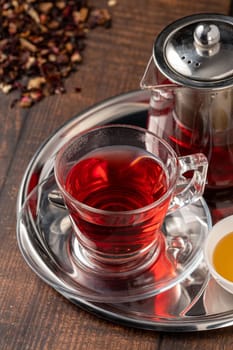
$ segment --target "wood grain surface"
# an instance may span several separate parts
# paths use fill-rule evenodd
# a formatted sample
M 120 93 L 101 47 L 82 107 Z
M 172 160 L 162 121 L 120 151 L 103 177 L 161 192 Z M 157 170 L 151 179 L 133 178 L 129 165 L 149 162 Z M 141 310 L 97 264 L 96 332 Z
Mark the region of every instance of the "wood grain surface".
M 16 237 L 16 205 L 18 189 L 26 167 L 35 152 L 51 133 L 76 114 L 100 101 L 119 94 L 137 89 L 147 62 L 151 54 L 154 38 L 168 23 L 183 16 L 203 12 L 214 12 L 228 14 L 231 10 L 230 0 L 201 0 L 197 1 L 183 0 L 118 0 L 116 6 L 109 8 L 113 18 L 112 29 L 96 28 L 88 33 L 83 61 L 78 71 L 69 77 L 66 83 L 67 94 L 51 96 L 28 109 L 21 109 L 16 106 L 12 108 L 11 104 L 15 97 L 14 93 L 7 95 L 0 95 L 0 262 L 0 350 L 105 350 L 120 350 L 124 349 L 145 350 L 179 350 L 184 349 L 227 350 L 233 349 L 232 327 L 208 332 L 181 334 L 164 333 L 139 330 L 120 326 L 100 319 L 80 309 L 69 302 L 36 276 L 25 263 L 18 249 Z M 91 0 L 90 4 L 106 7 L 108 2 Z M 81 87 L 81 93 L 75 92 L 75 87 Z

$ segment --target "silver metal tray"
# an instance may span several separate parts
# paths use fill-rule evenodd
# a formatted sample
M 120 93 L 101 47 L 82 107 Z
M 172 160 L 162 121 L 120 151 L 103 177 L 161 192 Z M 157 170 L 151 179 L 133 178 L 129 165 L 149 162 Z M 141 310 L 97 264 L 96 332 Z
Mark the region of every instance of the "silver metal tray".
M 54 158 L 58 149 L 67 141 L 67 137 L 71 137 L 77 132 L 96 125 L 112 122 L 136 124 L 142 126 L 146 125 L 149 95 L 146 91 L 136 91 L 112 98 L 97 105 L 75 117 L 64 125 L 43 144 L 34 156 L 25 172 L 19 191 L 17 204 L 18 224 L 17 236 L 20 249 L 25 259 L 31 268 L 44 280 L 70 301 L 84 309 L 108 320 L 132 327 L 155 330 L 178 332 L 206 330 L 224 327 L 233 325 L 233 296 L 225 291 L 210 277 L 204 261 L 200 258 L 193 271 L 187 276 L 169 289 L 161 293 L 137 300 L 131 300 L 126 302 L 118 301 L 103 303 L 94 300 L 90 301 L 74 293 L 70 293 L 64 288 L 63 277 L 57 269 L 52 270 L 50 251 L 53 246 L 49 244 L 42 254 L 39 250 L 42 245 L 36 244 L 34 248 L 30 245 L 32 240 L 32 230 L 27 227 L 22 231 L 19 225 L 22 209 L 29 194 L 33 191 L 43 191 L 41 184 L 47 182 L 52 173 Z M 197 209 L 208 228 L 211 224 L 209 210 L 205 201 L 201 200 Z M 228 206 L 232 206 L 232 201 L 227 199 Z M 195 221 L 195 215 L 190 217 Z M 44 258 L 38 260 L 38 256 Z

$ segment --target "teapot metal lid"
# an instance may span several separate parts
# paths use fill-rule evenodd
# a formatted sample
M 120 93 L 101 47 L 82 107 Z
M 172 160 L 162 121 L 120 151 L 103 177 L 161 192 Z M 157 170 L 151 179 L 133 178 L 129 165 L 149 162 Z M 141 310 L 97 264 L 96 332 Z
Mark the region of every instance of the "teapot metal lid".
M 233 85 L 233 18 L 231 17 L 219 14 L 197 14 L 179 19 L 168 26 L 160 33 L 155 42 L 153 52 L 153 58 L 156 66 L 169 80 L 180 85 L 197 88 L 218 89 L 225 88 Z

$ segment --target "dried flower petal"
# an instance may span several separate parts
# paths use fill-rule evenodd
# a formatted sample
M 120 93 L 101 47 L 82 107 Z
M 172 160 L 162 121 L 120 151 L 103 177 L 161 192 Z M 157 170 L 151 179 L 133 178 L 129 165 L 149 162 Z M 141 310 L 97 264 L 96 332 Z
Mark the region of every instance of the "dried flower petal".
M 64 1 L 57 1 L 56 3 L 56 7 L 60 9 L 64 9 L 66 5 L 66 2 Z
M 27 107 L 31 107 L 33 103 L 33 102 L 32 98 L 28 95 L 24 95 L 20 100 L 19 104 L 21 108 L 22 106 L 23 108 Z
M 73 63 L 77 62 L 78 63 L 82 61 L 82 58 L 79 52 L 74 52 L 76 53 L 72 54 L 71 58 L 71 62 L 75 62 Z
M 36 77 L 34 78 L 33 78 L 28 81 L 27 88 L 28 90 L 37 89 L 41 87 L 41 85 L 45 84 L 46 81 L 44 77 Z
M 31 16 L 31 17 L 36 23 L 40 23 L 40 18 L 38 14 L 33 7 L 28 7 L 30 8 L 26 8 L 28 9 L 26 10 L 29 16 Z
M 0 89 L 2 92 L 7 94 L 8 93 L 12 90 L 13 86 L 10 84 L 6 84 L 0 83 Z
M 53 7 L 53 3 L 51 2 L 44 2 L 40 4 L 39 5 L 39 10 L 43 13 L 48 13 L 52 8 Z
M 28 40 L 24 38 L 20 38 L 20 42 L 22 47 L 25 49 L 27 49 L 32 52 L 36 52 L 37 51 L 37 47 L 29 41 Z
M 81 8 L 79 12 L 80 16 L 80 20 L 81 22 L 85 22 L 87 20 L 89 12 L 89 9 L 85 7 L 84 7 L 82 8 Z
M 111 6 L 109 7 L 114 6 L 117 4 L 117 0 L 108 0 L 108 6 Z

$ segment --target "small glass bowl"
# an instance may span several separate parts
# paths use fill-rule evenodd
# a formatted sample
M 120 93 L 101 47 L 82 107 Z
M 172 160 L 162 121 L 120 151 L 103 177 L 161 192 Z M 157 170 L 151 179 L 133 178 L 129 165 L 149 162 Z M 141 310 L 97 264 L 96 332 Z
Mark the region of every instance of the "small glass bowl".
M 219 285 L 229 292 L 233 294 L 233 282 L 225 278 L 218 273 L 215 268 L 213 262 L 213 257 L 214 251 L 219 241 L 224 237 L 229 234 L 233 232 L 233 215 L 231 215 L 221 220 L 214 225 L 210 231 L 205 242 L 204 253 L 206 262 L 208 267 L 211 274 Z M 233 245 L 232 247 L 232 255 L 233 253 Z M 233 270 L 233 265 L 232 268 Z

